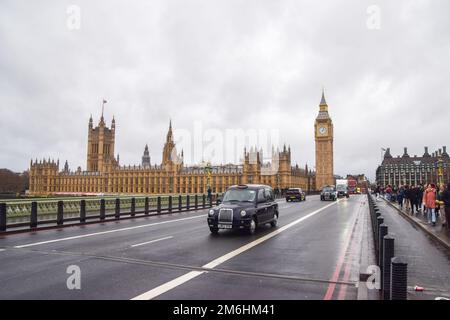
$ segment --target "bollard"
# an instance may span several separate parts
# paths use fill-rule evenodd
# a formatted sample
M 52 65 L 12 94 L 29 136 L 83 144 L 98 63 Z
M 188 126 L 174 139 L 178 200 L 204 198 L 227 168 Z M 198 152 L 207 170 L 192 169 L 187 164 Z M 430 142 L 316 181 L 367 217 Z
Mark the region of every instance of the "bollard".
M 379 236 L 378 241 L 379 245 L 378 250 L 379 250 L 378 255 L 378 259 L 377 263 L 380 269 L 381 274 L 380 277 L 380 282 L 383 283 L 383 243 L 384 235 L 385 237 L 388 233 L 388 226 L 384 223 L 380 225 L 379 230 Z
M 172 197 L 170 194 L 168 201 L 168 212 L 172 212 Z
M 377 218 L 376 231 L 376 238 L 375 236 L 376 244 L 375 242 L 377 253 L 379 252 L 380 243 L 379 240 L 379 233 L 380 225 L 384 223 L 384 217 L 381 216 Z
M 161 198 L 159 195 L 157 198 L 157 213 L 160 214 L 161 212 Z
M 218 199 L 219 201 L 219 196 L 217 192 L 215 196 L 215 201 L 216 205 L 219 205 Z
M 7 223 L 7 219 L 6 215 L 7 215 L 6 207 L 6 203 L 0 203 L 0 232 L 2 232 L 6 231 Z
M 194 203 L 195 209 L 198 209 L 198 195 L 196 194 L 194 198 Z
M 63 218 L 64 206 L 63 201 L 58 201 L 57 206 L 57 225 L 63 225 L 64 217 Z
M 115 201 L 115 219 L 120 219 L 120 209 L 121 211 L 120 204 L 120 198 L 116 198 Z
M 209 199 L 209 206 L 211 209 L 212 205 L 212 196 L 208 197 Z
M 38 219 L 37 217 L 38 213 L 37 206 L 37 202 L 33 201 L 31 204 L 31 209 L 30 224 L 30 228 L 36 228 L 38 224 Z
M 178 211 L 181 212 L 182 210 L 182 197 L 180 194 L 178 197 Z
M 405 260 L 399 257 L 395 257 L 391 259 L 391 277 L 390 300 L 407 300 L 407 264 Z
M 382 298 L 384 300 L 390 300 L 390 283 L 391 275 L 390 276 L 391 267 L 390 269 L 391 260 L 394 256 L 394 239 L 391 235 L 386 235 L 383 239 L 383 267 Z
M 131 199 L 131 210 L 130 214 L 133 218 L 135 216 L 136 204 L 136 200 L 133 196 Z
M 100 220 L 105 220 L 105 199 L 101 199 L 100 202 Z
M 145 197 L 144 211 L 145 215 L 148 215 L 149 213 L 149 197 Z
M 186 210 L 190 210 L 190 195 L 187 195 L 186 198 Z
M 205 208 L 206 206 L 206 196 L 204 193 L 202 196 L 202 208 Z
M 85 223 L 86 221 L 86 202 L 85 200 L 81 200 L 80 203 L 80 223 Z

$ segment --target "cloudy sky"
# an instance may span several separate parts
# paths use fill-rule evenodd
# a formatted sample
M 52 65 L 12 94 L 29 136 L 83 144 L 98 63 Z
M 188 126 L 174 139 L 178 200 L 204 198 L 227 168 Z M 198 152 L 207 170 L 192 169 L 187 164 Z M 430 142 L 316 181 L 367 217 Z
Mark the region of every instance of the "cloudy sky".
M 85 166 L 87 129 L 89 114 L 98 122 L 102 98 L 107 99 L 104 116 L 109 123 L 114 114 L 117 122 L 116 151 L 120 153 L 121 164 L 138 164 L 146 142 L 154 163 L 159 163 L 170 117 L 178 136 L 194 131 L 195 125 L 218 132 L 257 129 L 267 133 L 278 132 L 278 144 L 291 144 L 293 163 L 314 165 L 314 124 L 323 85 L 335 128 L 335 170 L 336 174 L 365 173 L 372 178 L 380 158 L 380 147 L 391 147 L 393 154 L 401 153 L 403 146 L 408 146 L 410 155 L 422 154 L 425 144 L 432 150 L 449 143 L 450 61 L 450 2 L 446 0 L 363 1 L 232 0 L 58 1 L 2 0 L 0 6 L 0 166 L 19 171 L 27 169 L 31 158 L 51 157 L 69 161 L 70 167 Z M 202 155 L 183 141 L 185 150 L 185 162 L 192 163 L 203 157 L 217 163 L 227 161 L 217 155 Z

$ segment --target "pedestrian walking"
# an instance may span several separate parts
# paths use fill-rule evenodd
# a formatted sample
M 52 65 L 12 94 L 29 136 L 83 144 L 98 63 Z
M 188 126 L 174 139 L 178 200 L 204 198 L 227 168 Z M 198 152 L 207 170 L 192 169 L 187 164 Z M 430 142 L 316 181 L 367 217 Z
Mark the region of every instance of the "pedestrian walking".
M 403 208 L 403 203 L 405 194 L 405 190 L 403 186 L 401 186 L 398 192 L 397 199 L 399 205 L 402 210 Z
M 445 214 L 442 216 L 445 216 L 445 223 L 443 223 L 443 226 L 447 228 L 447 230 L 450 230 L 450 183 L 448 183 L 447 188 L 443 191 L 441 195 L 441 199 L 444 203 L 444 208 Z
M 408 214 L 410 211 L 410 203 L 411 205 L 410 199 L 411 195 L 411 191 L 408 185 L 405 185 L 404 197 L 405 209 Z
M 435 211 L 436 207 L 436 189 L 434 184 L 430 184 L 428 188 L 425 190 L 423 199 L 427 209 L 427 215 L 428 223 L 433 225 L 434 227 L 436 224 L 436 215 Z

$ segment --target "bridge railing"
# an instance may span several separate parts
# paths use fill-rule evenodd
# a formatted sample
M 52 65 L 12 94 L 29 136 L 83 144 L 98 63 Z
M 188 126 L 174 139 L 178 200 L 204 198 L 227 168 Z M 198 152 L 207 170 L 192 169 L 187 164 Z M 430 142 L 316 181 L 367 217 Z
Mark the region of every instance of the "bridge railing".
M 380 272 L 380 297 L 384 300 L 407 300 L 407 263 L 401 258 L 395 256 L 395 238 L 388 233 L 388 225 L 384 223 L 384 219 L 374 197 L 369 192 L 367 194 L 375 248 L 376 259 Z
M 0 203 L 0 234 L 5 232 L 25 230 L 33 230 L 58 226 L 82 224 L 154 215 L 196 210 L 199 209 L 209 208 L 216 204 L 220 194 L 212 194 L 210 198 L 205 194 L 184 195 L 143 196 L 135 197 L 110 197 L 91 199 L 93 198 L 79 199 L 74 200 L 68 199 L 62 200 L 38 201 L 23 202 L 10 204 L 5 202 Z

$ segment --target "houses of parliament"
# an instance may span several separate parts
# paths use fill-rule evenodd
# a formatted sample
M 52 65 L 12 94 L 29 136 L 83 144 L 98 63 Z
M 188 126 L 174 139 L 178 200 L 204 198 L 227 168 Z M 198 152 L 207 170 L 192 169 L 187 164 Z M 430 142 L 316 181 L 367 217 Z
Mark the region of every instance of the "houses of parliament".
M 297 187 L 307 191 L 315 190 L 327 184 L 334 184 L 333 167 L 333 125 L 328 113 L 328 107 L 323 92 L 319 113 L 315 122 L 316 162 L 316 171 L 311 170 L 307 165 L 301 168 L 297 165 L 293 166 L 291 160 L 291 148 L 285 146 L 280 150 L 272 150 L 272 162 L 263 163 L 262 150 L 243 150 L 243 161 L 239 164 L 229 164 L 216 166 L 202 165 L 185 166 L 183 152 L 178 153 L 175 146 L 171 121 L 169 126 L 162 152 L 162 164 L 151 164 L 149 151 L 146 145 L 141 165 L 125 166 L 120 164 L 119 155 L 115 156 L 115 141 L 116 125 L 114 117 L 109 128 L 106 123 L 103 114 L 95 127 L 91 115 L 88 125 L 88 137 L 86 171 L 82 171 L 80 167 L 74 171 L 70 170 L 67 160 L 61 170 L 59 161 L 50 160 L 30 161 L 30 195 L 89 194 L 180 194 L 206 193 L 209 187 L 213 193 L 223 193 L 230 185 L 253 183 L 267 184 L 278 190 Z M 279 162 L 275 167 L 274 161 Z

